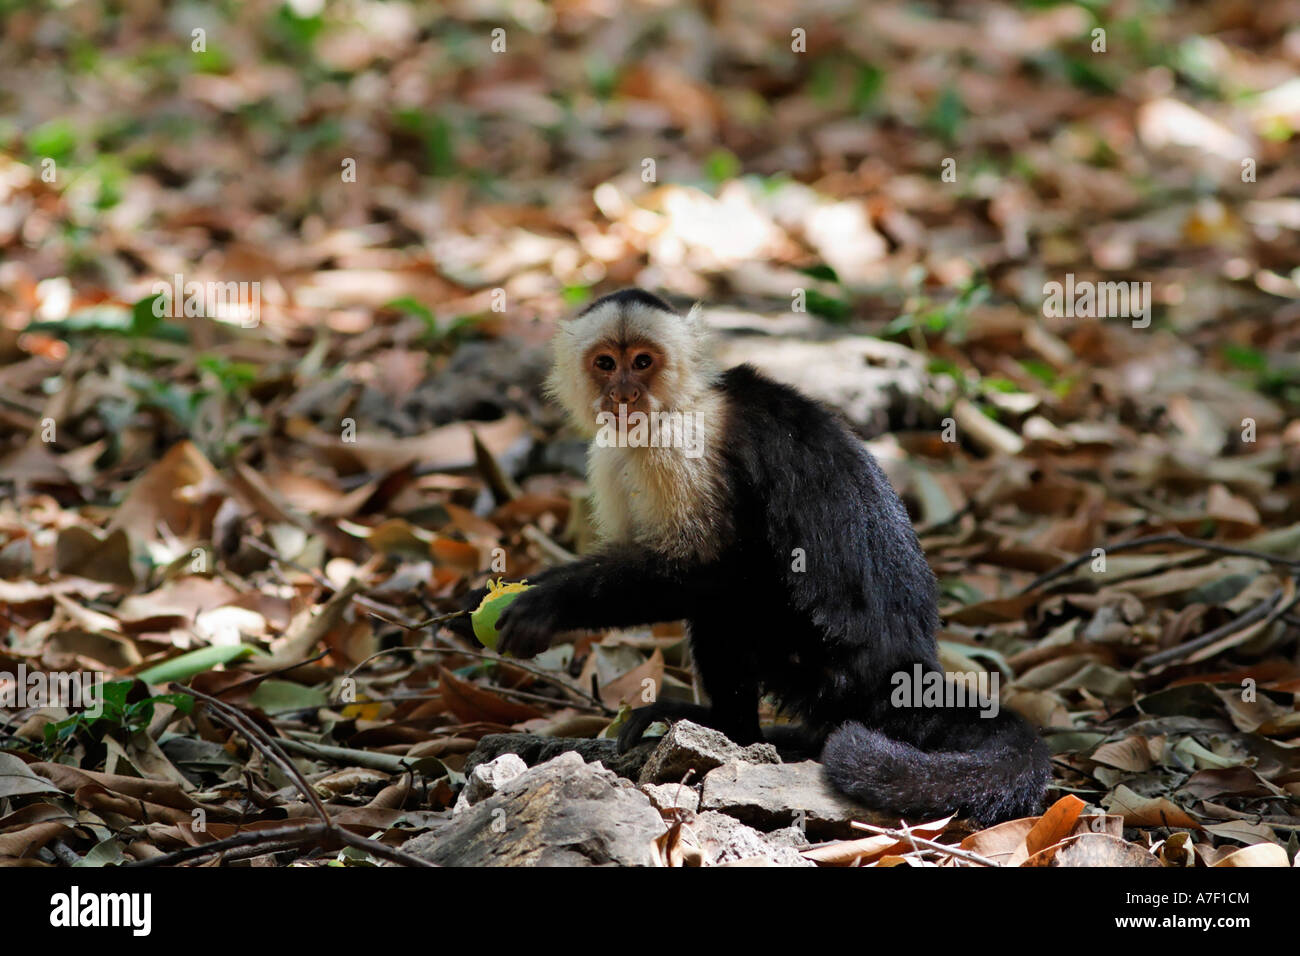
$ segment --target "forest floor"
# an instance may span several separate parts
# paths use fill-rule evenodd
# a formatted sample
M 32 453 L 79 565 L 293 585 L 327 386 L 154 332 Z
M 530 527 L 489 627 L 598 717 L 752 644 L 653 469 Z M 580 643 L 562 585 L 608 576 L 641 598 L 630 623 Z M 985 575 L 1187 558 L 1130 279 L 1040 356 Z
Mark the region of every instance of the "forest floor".
M 540 392 L 554 322 L 601 294 L 632 283 L 705 308 L 729 355 L 744 353 L 840 406 L 880 458 L 908 505 L 941 585 L 945 668 L 997 674 L 1004 703 L 1041 726 L 1055 757 L 1049 817 L 963 837 L 974 852 L 1006 862 L 1064 860 L 1081 827 L 1111 834 L 1111 850 L 1169 865 L 1290 864 L 1300 848 L 1300 325 L 1300 4 L 1178 3 L 968 5 L 939 19 L 906 2 L 633 5 L 611 18 L 600 3 L 502 4 L 494 17 L 472 2 L 294 5 L 259 0 L 158 14 L 149 4 L 0 9 L 0 673 L 104 675 L 108 707 L 96 718 L 27 698 L 1 682 L 0 862 L 120 864 L 268 829 L 259 861 L 368 862 L 447 822 L 470 752 L 489 733 L 598 737 L 649 680 L 677 694 L 693 685 L 680 625 L 577 636 L 525 665 L 475 651 L 429 621 L 491 569 L 517 578 L 589 545 L 579 447 Z M 821 863 L 964 862 L 887 836 L 820 853 Z M 324 820 L 363 841 L 337 855 L 317 849 Z M 247 282 L 218 308 L 188 284 Z

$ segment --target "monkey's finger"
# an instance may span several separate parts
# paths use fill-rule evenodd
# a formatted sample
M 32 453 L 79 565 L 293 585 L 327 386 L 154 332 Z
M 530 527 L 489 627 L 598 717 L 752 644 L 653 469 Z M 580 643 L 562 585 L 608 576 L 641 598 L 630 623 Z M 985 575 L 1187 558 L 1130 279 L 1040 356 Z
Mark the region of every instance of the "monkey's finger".
M 549 645 L 549 632 L 538 627 L 535 623 L 515 616 L 510 622 L 498 621 L 498 632 L 500 636 L 496 650 L 502 654 L 508 654 L 521 659 L 534 657 Z
M 616 748 L 618 753 L 624 753 L 638 744 L 646 731 L 656 718 L 652 705 L 631 711 L 619 734 Z

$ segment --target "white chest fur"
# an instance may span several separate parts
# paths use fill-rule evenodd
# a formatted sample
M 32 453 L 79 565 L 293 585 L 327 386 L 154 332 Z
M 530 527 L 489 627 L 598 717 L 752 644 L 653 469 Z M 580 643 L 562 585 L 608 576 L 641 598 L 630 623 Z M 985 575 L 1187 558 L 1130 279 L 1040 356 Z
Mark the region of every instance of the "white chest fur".
M 706 432 L 701 454 L 692 457 L 679 447 L 603 447 L 593 441 L 588 454 L 588 478 L 594 495 L 596 527 L 604 541 L 637 543 L 660 552 L 683 558 L 707 559 L 714 556 L 725 529 L 727 511 L 718 455 Z

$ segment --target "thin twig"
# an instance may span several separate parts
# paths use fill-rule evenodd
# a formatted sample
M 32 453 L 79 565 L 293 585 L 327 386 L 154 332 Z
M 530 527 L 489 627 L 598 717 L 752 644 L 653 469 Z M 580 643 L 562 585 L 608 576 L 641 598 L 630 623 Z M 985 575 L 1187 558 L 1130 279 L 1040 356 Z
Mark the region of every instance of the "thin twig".
M 947 845 L 916 836 L 908 830 L 900 830 L 881 827 L 852 820 L 851 827 L 869 832 L 891 837 L 897 840 L 909 840 L 914 844 L 918 843 L 929 849 L 984 866 L 999 867 L 1001 864 L 968 850 Z
M 1170 648 L 1148 655 L 1137 662 L 1137 667 L 1149 669 L 1180 659 L 1225 637 L 1263 620 L 1268 624 L 1280 618 L 1300 601 L 1300 593 L 1278 606 L 1284 590 L 1278 589 L 1267 599 L 1233 620 L 1203 635 Z
M 173 681 L 168 688 L 175 692 L 187 694 L 205 702 L 217 717 L 243 735 L 249 743 L 288 776 L 326 826 L 333 827 L 333 822 L 319 797 L 279 745 L 239 709 L 217 698 Z
M 251 846 L 259 846 L 264 843 L 295 847 L 310 843 L 323 843 L 334 828 L 318 822 L 312 822 L 291 826 L 258 830 L 245 830 L 226 838 L 208 843 L 184 847 L 178 850 L 141 860 L 128 862 L 128 867 L 148 867 L 173 865 L 225 852 L 229 849 Z
M 297 848 L 307 844 L 315 844 L 325 849 L 332 849 L 340 844 L 366 850 L 376 857 L 407 866 L 435 868 L 435 864 L 381 843 L 358 836 L 349 831 L 319 822 L 311 822 L 293 826 L 259 830 L 246 830 L 224 839 L 193 846 L 143 860 L 126 863 L 130 867 L 152 867 L 173 865 L 224 853 L 228 850 L 246 847 L 259 847 L 263 853 Z
M 534 544 L 553 565 L 562 565 L 574 562 L 578 559 L 577 555 L 560 545 L 534 525 L 529 524 L 523 527 L 520 533 L 522 537 Z
M 345 844 L 391 862 L 406 866 L 436 868 L 437 864 L 368 838 L 361 837 L 343 828 L 339 828 L 336 832 L 340 840 Z
M 426 648 L 400 647 L 382 650 L 369 656 L 350 670 L 345 676 L 351 677 L 368 662 L 378 657 L 404 651 L 423 653 L 457 653 L 484 660 L 507 664 L 520 669 L 582 698 L 584 706 L 603 714 L 614 714 L 613 710 L 607 707 L 598 697 L 585 693 L 581 690 L 540 669 L 513 659 L 506 661 L 498 655 L 491 655 L 454 646 Z M 417 631 L 471 614 L 468 610 L 460 610 L 432 617 L 420 622 L 410 622 L 381 615 L 366 606 L 365 611 L 372 618 L 412 631 Z M 246 534 L 242 540 L 276 560 L 312 577 L 319 586 L 337 590 L 337 586 L 316 572 L 294 561 L 281 558 L 269 546 Z M 355 595 L 354 601 L 363 605 L 371 604 L 370 600 L 362 595 Z
M 221 696 L 249 685 L 258 683 L 272 677 L 280 675 L 312 663 L 319 661 L 329 654 L 330 650 L 326 649 L 312 657 L 263 673 L 257 674 L 218 690 L 216 696 Z
M 222 862 L 227 864 L 255 858 L 273 855 L 297 849 L 302 845 L 298 842 L 286 841 L 265 845 L 254 845 L 225 851 L 222 855 Z
M 382 650 L 370 655 L 351 669 L 344 677 L 352 677 L 365 665 L 378 657 L 405 652 L 431 654 L 461 654 L 478 659 L 518 668 L 561 689 L 581 698 L 584 706 L 604 714 L 611 714 L 615 712 L 597 698 L 587 694 L 556 676 L 536 667 L 514 659 L 507 660 L 496 654 L 487 654 L 454 646 L 438 647 L 412 647 L 402 646 Z
M 239 732 L 260 752 L 282 770 L 290 779 L 322 821 L 308 826 L 319 829 L 315 836 L 319 840 L 343 844 L 364 850 L 380 858 L 413 866 L 429 865 L 424 861 L 375 841 L 352 834 L 335 823 L 317 794 L 279 745 L 239 709 L 210 695 L 172 681 L 168 688 L 175 692 L 188 694 L 206 703 L 213 715 Z
M 471 612 L 467 610 L 460 610 L 428 618 L 422 621 L 410 623 L 402 620 L 388 618 L 376 612 L 372 608 L 367 608 L 367 613 L 372 617 L 407 630 L 417 631 L 461 617 L 468 616 Z M 367 603 L 369 600 L 358 594 L 357 599 L 359 603 Z
M 1163 534 L 1138 538 L 1101 547 L 1106 554 L 1132 550 L 1156 544 L 1170 544 L 1222 554 L 1254 558 L 1268 563 L 1300 570 L 1300 560 L 1272 555 L 1259 551 L 1190 538 L 1175 534 Z M 1021 590 L 1020 594 L 1027 594 L 1095 559 L 1091 550 L 1041 575 Z
M 910 830 L 904 820 L 900 820 L 901 831 L 905 833 L 908 840 L 912 847 L 913 851 L 920 853 L 921 851 L 916 842 L 915 836 Z
M 413 631 L 421 630 L 432 625 L 446 622 L 469 614 L 469 611 L 461 610 L 437 616 L 418 622 L 410 622 L 397 617 L 391 609 L 383 608 L 389 616 L 375 612 L 375 608 L 384 606 L 362 594 L 353 595 L 353 601 L 363 606 L 369 616 L 389 624 Z M 339 590 L 339 586 L 318 572 L 292 559 L 283 558 L 272 548 L 250 535 L 244 535 L 242 541 L 271 558 L 276 563 L 283 564 L 309 576 L 318 586 L 333 591 Z

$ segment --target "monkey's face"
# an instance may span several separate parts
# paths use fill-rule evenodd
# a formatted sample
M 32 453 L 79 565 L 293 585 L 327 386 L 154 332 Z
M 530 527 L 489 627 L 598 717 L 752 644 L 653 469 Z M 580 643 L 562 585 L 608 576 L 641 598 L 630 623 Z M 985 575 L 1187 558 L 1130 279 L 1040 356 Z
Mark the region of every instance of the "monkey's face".
M 619 406 L 649 414 L 692 409 L 716 378 L 717 368 L 709 353 L 707 330 L 696 308 L 680 316 L 660 301 L 640 290 L 630 290 L 605 297 L 559 326 L 553 345 L 555 360 L 545 390 L 564 407 L 576 429 L 594 438 L 603 426 L 600 415 L 618 412 Z
M 660 404 L 655 389 L 656 382 L 665 365 L 665 356 L 662 350 L 650 342 L 634 340 L 626 342 L 603 342 L 588 350 L 585 364 L 590 380 L 596 391 L 596 411 L 618 413 L 619 405 L 626 405 L 628 413 L 635 411 L 646 413 L 658 410 Z

